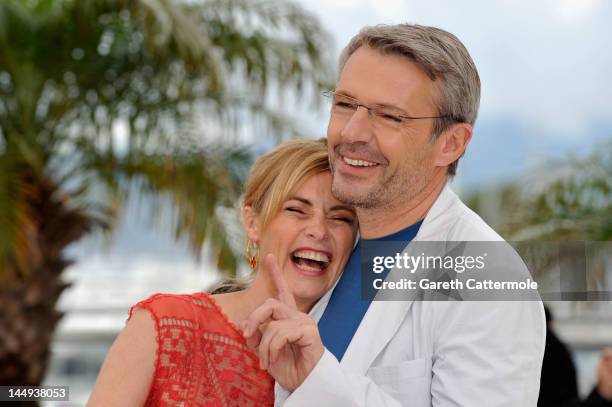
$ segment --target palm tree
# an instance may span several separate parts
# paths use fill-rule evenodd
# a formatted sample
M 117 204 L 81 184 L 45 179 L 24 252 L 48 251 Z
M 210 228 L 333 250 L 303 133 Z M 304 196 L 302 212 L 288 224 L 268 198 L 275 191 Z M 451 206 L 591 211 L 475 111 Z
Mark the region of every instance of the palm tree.
M 541 277 L 560 261 L 576 261 L 582 269 L 585 254 L 588 258 L 588 286 L 600 289 L 605 278 L 605 257 L 609 257 L 609 242 L 612 238 L 612 142 L 598 144 L 589 155 L 582 157 L 566 157 L 558 160 L 546 162 L 543 167 L 529 172 L 540 176 L 523 176 L 520 181 L 511 182 L 471 196 L 467 203 L 476 210 L 508 240 L 517 242 L 517 248 L 525 260 L 531 265 L 536 277 Z M 498 202 L 493 208 L 487 209 L 491 202 Z M 575 277 L 584 282 L 581 274 L 576 273 Z
M 232 273 L 238 262 L 232 238 L 223 221 L 223 209 L 235 206 L 250 155 L 239 139 L 245 131 L 244 123 L 256 123 L 258 130 L 274 136 L 292 131 L 290 118 L 278 110 L 279 100 L 312 98 L 329 80 L 325 47 L 329 40 L 315 18 L 290 2 L 271 0 L 3 0 L 0 4 L 0 310 L 0 385 L 39 385 L 44 375 L 53 331 L 61 316 L 55 304 L 66 286 L 61 273 L 70 263 L 63 250 L 94 230 L 111 233 L 124 203 L 130 196 L 146 194 L 163 201 L 171 199 L 175 213 L 174 236 L 187 237 L 196 255 L 205 241 L 211 242 L 220 268 Z
M 573 240 L 604 241 L 612 239 L 612 142 L 598 144 L 591 153 L 584 157 L 567 157 L 553 161 L 546 162 L 542 168 L 534 169 L 530 174 L 542 174 L 538 177 L 527 177 L 519 182 L 512 182 L 502 186 L 498 191 L 501 205 L 499 213 L 505 214 L 503 219 L 498 222 L 502 234 L 509 240 Z M 473 203 L 477 204 L 475 196 Z

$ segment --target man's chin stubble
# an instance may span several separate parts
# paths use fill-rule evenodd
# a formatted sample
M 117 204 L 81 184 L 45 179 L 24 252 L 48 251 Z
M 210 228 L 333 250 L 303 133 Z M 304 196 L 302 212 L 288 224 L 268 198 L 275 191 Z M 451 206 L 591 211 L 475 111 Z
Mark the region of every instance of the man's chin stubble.
M 353 194 L 347 193 L 341 188 L 334 184 L 332 184 L 332 193 L 337 199 L 346 204 L 362 209 L 371 209 L 376 207 L 380 204 L 376 193 L 372 191 L 368 192 L 365 196 L 357 196 Z
M 414 174 L 411 176 L 396 171 L 392 175 L 370 190 L 363 194 L 357 194 L 355 190 L 350 188 L 350 181 L 343 188 L 333 181 L 332 184 L 332 194 L 339 200 L 344 203 L 360 209 L 368 209 L 391 210 L 411 200 L 426 187 L 430 179 L 422 174 Z M 401 186 L 412 186 L 409 190 Z

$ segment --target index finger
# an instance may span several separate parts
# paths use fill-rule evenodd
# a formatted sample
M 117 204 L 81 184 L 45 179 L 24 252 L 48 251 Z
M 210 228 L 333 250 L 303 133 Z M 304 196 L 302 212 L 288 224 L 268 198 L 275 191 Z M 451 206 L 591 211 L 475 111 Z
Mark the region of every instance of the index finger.
M 277 263 L 275 256 L 272 254 L 267 254 L 265 258 L 267 269 L 277 290 L 278 294 L 278 298 L 280 302 L 294 309 L 298 309 L 293 295 L 286 280 Z
M 291 318 L 296 311 L 278 300 L 269 297 L 266 301 L 255 309 L 242 324 L 242 328 L 243 334 L 247 337 L 251 336 L 257 329 L 270 320 L 275 320 Z

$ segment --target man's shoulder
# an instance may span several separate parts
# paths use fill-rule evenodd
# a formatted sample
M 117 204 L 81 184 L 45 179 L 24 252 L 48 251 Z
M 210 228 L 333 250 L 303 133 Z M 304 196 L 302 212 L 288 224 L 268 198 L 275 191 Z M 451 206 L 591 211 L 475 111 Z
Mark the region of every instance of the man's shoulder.
M 425 222 L 426 228 L 431 230 L 425 232 L 424 240 L 467 241 L 503 241 L 504 239 L 476 213 L 461 201 L 461 200 L 449 186 L 446 186 L 442 192 L 426 218 Z M 437 234 L 437 238 L 433 237 Z
M 455 208 L 455 212 L 454 214 L 455 220 L 449 230 L 449 240 L 487 241 L 503 241 L 504 239 L 488 224 L 476 213 L 466 205 L 458 198 Z

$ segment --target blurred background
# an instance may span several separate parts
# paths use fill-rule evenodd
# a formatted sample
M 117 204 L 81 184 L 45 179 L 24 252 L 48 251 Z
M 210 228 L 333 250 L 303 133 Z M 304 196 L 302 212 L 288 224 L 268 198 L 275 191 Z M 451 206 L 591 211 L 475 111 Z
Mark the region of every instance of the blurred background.
M 186 293 L 206 290 L 225 276 L 247 272 L 244 243 L 237 210 L 243 180 L 253 158 L 287 138 L 325 136 L 328 113 L 319 92 L 333 88 L 339 51 L 363 25 L 410 22 L 438 26 L 456 34 L 469 50 L 479 70 L 483 87 L 480 113 L 473 138 L 452 185 L 465 201 L 509 241 L 610 241 L 612 237 L 612 52 L 612 3 L 605 0 L 557 0 L 500 2 L 433 0 L 427 2 L 384 0 L 1 0 L 0 5 L 0 384 L 70 385 L 71 405 L 85 404 L 105 354 L 125 322 L 129 306 L 156 292 Z M 579 389 L 584 395 L 593 387 L 601 348 L 612 345 L 612 305 L 606 301 L 551 301 L 557 334 L 570 346 L 578 371 Z M 612 259 L 608 244 L 598 254 L 596 291 L 612 291 Z

